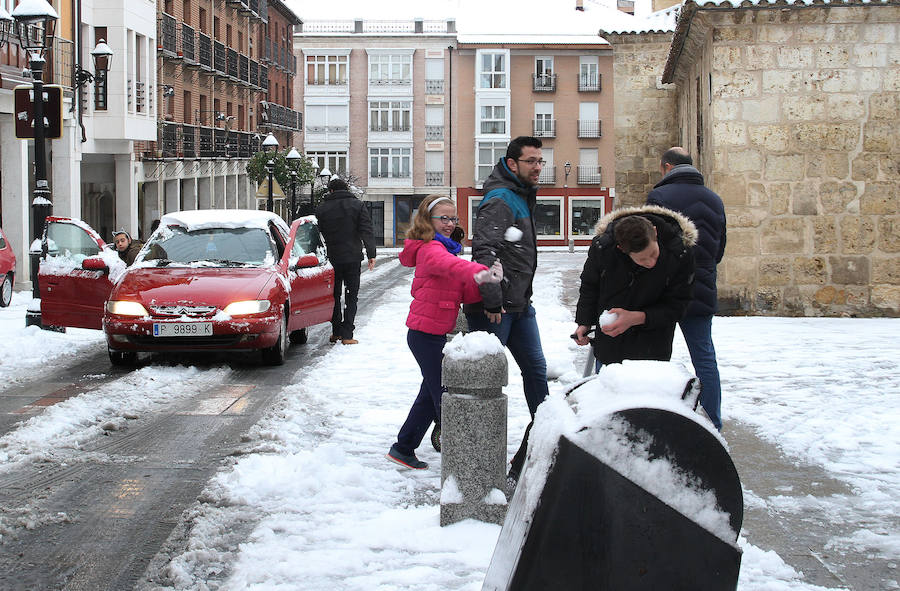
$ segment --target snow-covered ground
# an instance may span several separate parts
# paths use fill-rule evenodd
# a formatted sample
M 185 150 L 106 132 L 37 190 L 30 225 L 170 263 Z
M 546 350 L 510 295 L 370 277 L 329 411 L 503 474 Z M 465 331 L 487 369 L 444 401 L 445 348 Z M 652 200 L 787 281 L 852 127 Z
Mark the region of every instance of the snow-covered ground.
M 418 455 L 431 466 L 425 471 L 406 471 L 384 459 L 418 389 L 420 373 L 406 345 L 404 322 L 409 304 L 409 279 L 393 287 L 356 334 L 359 346 L 331 346 L 329 352 L 288 379 L 279 401 L 251 431 L 247 451 L 210 481 L 199 503 L 190 510 L 191 531 L 188 549 L 170 563 L 161 580 L 177 589 L 416 590 L 479 590 L 501 527 L 470 521 L 439 527 L 440 457 L 425 440 Z M 723 382 L 725 439 L 729 421 L 740 420 L 799 462 L 820 465 L 835 478 L 851 485 L 854 494 L 829 497 L 784 496 L 761 498 L 745 490 L 747 503 L 761 503 L 783 512 L 811 504 L 835 519 L 851 523 L 854 512 L 865 512 L 871 524 L 848 536 L 829 539 L 829 548 L 854 550 L 893 560 L 900 560 L 900 538 L 896 516 L 900 514 L 900 382 L 898 372 L 900 319 L 861 319 L 716 318 L 714 330 Z M 181 379 L 206 380 L 195 368 L 156 368 L 150 365 L 117 382 L 120 392 L 104 391 L 103 400 L 114 399 L 80 422 L 66 421 L 66 412 L 45 412 L 24 422 L 0 440 L 0 470 L 25 457 L 51 453 L 53 448 L 79 438 L 79 431 L 178 396 L 177 390 L 165 388 L 149 400 L 137 384 L 177 382 L 165 372 L 181 372 Z M 571 342 L 572 314 L 560 301 L 565 271 L 581 266 L 584 253 L 543 252 L 534 296 L 554 397 L 580 377 L 585 351 Z M 48 333 L 23 328 L 26 294 L 17 293 L 11 308 L 0 310 L 0 377 L 6 385 L 41 373 L 47 355 L 72 357 L 80 351 L 103 350 L 99 332 Z M 754 547 L 742 536 L 741 591 L 816 590 L 771 550 Z M 510 359 L 509 410 L 509 452 L 513 453 L 528 419 L 520 379 Z M 101 401 L 87 393 L 57 404 L 89 407 Z M 675 360 L 690 367 L 684 344 L 677 335 Z M 399 263 L 392 261 L 363 276 L 363 291 L 368 279 Z M 884 589 L 899 588 L 896 581 L 884 581 Z M 29 433 L 51 433 L 50 437 L 25 437 Z

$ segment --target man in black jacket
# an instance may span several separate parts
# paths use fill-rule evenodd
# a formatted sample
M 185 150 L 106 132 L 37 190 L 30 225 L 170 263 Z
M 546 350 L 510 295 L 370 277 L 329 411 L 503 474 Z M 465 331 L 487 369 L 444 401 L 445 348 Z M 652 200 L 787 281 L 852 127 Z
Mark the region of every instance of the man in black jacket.
M 328 257 L 335 271 L 334 304 L 332 319 L 332 334 L 329 340 L 332 344 L 339 340 L 346 345 L 359 343 L 353 337 L 355 316 L 357 311 L 358 294 L 360 283 L 360 261 L 364 259 L 361 246 L 365 246 L 369 271 L 374 268 L 376 253 L 371 218 L 363 203 L 350 192 L 346 183 L 338 178 L 332 178 L 328 184 L 329 192 L 315 210 L 319 228 L 326 245 Z M 341 296 L 343 290 L 344 304 L 342 315 Z
M 580 345 L 588 344 L 587 332 L 597 324 L 600 328 L 594 338 L 594 355 L 600 364 L 619 363 L 626 359 L 635 359 L 668 361 L 671 357 L 675 324 L 683 315 L 690 301 L 694 270 L 693 249 L 697 236 L 696 228 L 684 215 L 656 206 L 615 210 L 597 223 L 597 234 L 592 241 L 583 270 L 575 320 L 578 326 L 575 332 L 576 342 Z M 604 312 L 616 315 L 608 319 Z
M 721 388 L 715 350 L 711 335 L 712 318 L 717 309 L 716 267 L 723 257 L 726 241 L 726 220 L 723 202 L 718 195 L 704 186 L 704 179 L 700 172 L 692 166 L 692 159 L 684 148 L 674 146 L 662 155 L 660 167 L 663 178 L 648 195 L 647 203 L 661 206 L 685 214 L 696 226 L 700 235 L 695 249 L 696 273 L 693 297 L 686 314 L 679 322 L 695 371 L 701 382 L 701 404 L 716 427 L 721 430 Z

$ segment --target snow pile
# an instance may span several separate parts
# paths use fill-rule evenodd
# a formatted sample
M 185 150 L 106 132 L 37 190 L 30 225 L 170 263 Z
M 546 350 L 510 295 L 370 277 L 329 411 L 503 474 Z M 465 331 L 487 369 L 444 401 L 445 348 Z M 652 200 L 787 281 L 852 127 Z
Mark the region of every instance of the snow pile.
M 465 334 L 459 333 L 444 347 L 443 352 L 446 357 L 450 359 L 462 361 L 467 360 L 477 360 L 493 354 L 503 353 L 504 348 L 495 335 L 482 331 L 479 331 Z
M 445 480 L 442 486 L 440 500 L 442 504 L 460 504 L 464 502 L 464 497 L 459 487 L 456 479 L 453 475 L 449 475 Z

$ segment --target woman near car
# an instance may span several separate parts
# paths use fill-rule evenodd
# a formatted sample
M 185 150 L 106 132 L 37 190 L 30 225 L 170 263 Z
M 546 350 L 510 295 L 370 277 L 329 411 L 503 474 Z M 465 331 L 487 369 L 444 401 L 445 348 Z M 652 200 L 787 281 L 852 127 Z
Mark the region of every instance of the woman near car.
M 391 460 L 408 468 L 421 469 L 427 468 L 427 464 L 416 457 L 415 452 L 432 422 L 440 423 L 440 413 L 443 390 L 441 383 L 441 367 L 446 336 L 455 327 L 460 304 L 480 301 L 479 284 L 484 283 L 499 283 L 502 279 L 502 268 L 498 260 L 491 268 L 457 257 L 463 248 L 459 242 L 451 238 L 458 223 L 457 210 L 454 202 L 446 196 L 430 195 L 419 206 L 399 257 L 402 265 L 416 268 L 411 291 L 413 297 L 406 323 L 409 329 L 407 337 L 408 345 L 420 368 L 423 378 L 418 394 L 401 429 L 387 456 Z

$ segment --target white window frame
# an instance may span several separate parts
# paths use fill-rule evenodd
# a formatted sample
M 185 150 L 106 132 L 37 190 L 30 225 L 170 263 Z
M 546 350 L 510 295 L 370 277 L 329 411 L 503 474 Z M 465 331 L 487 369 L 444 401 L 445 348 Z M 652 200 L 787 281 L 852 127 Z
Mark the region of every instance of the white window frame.
M 555 202 L 559 216 L 558 228 L 559 234 L 539 234 L 535 237 L 538 239 L 554 239 L 558 240 L 564 238 L 563 217 L 564 196 L 538 196 L 536 207 L 545 203 L 543 202 Z
M 585 196 L 580 195 L 576 196 L 570 196 L 568 206 L 568 212 L 569 226 L 568 231 L 570 237 L 579 237 L 592 238 L 594 234 L 593 225 L 587 234 L 575 234 L 574 223 L 575 218 L 574 203 L 576 201 L 597 201 L 600 203 L 601 217 L 607 213 L 605 206 L 606 206 L 606 197 L 602 196 Z
M 411 132 L 412 110 L 412 102 L 405 100 L 370 100 L 369 105 L 369 132 L 401 132 L 406 133 Z
M 468 238 L 471 240 L 474 236 L 474 226 L 478 207 L 483 199 L 481 196 L 474 195 L 469 198 L 468 203 Z
M 384 146 L 370 146 L 368 150 L 369 164 L 369 179 L 397 179 L 410 180 L 412 177 L 412 147 Z M 373 158 L 377 161 L 376 170 L 373 170 Z M 382 173 L 381 169 L 382 165 L 386 165 L 385 175 Z M 394 174 L 395 164 L 399 170 L 397 174 Z M 404 170 L 404 161 L 406 168 L 406 174 L 403 174 Z
M 349 49 L 345 52 L 327 53 L 305 52 L 305 85 L 317 87 L 326 86 L 349 86 Z M 336 76 L 332 79 L 328 72 L 334 67 Z M 310 80 L 310 66 L 313 66 L 314 80 Z M 321 68 L 322 80 L 318 79 Z
M 476 142 L 475 151 L 475 180 L 476 184 L 481 184 L 489 175 L 494 166 L 499 160 L 499 158 L 505 156 L 509 141 L 500 141 L 486 140 Z M 481 155 L 482 145 L 491 144 L 490 148 L 494 157 L 490 164 L 481 162 Z M 481 176 L 481 169 L 487 170 L 485 174 Z
M 346 175 L 349 170 L 348 150 L 323 150 L 309 149 L 304 153 L 307 159 L 313 158 L 317 163 L 318 167 L 317 171 L 320 171 L 327 167 L 329 171 L 333 174 L 337 173 Z
M 506 105 L 492 103 L 480 104 L 479 111 L 479 127 L 480 135 L 493 135 L 508 136 L 508 110 Z M 486 123 L 495 129 L 490 131 L 485 131 Z M 503 110 L 498 116 L 497 110 Z
M 554 102 L 540 101 L 534 103 L 534 125 L 533 134 L 537 137 L 555 137 L 556 133 L 554 126 Z M 550 132 L 545 135 L 543 132 Z
M 478 50 L 476 53 L 476 88 L 482 90 L 504 90 L 509 89 L 509 67 L 510 55 L 508 50 Z M 502 69 L 497 69 L 496 57 L 502 57 Z M 489 67 L 485 68 L 485 58 L 490 58 Z
M 369 63 L 369 84 L 376 85 L 410 85 L 412 81 L 412 53 L 389 53 L 373 52 L 368 55 Z
M 579 56 L 579 86 L 600 86 L 599 56 Z

